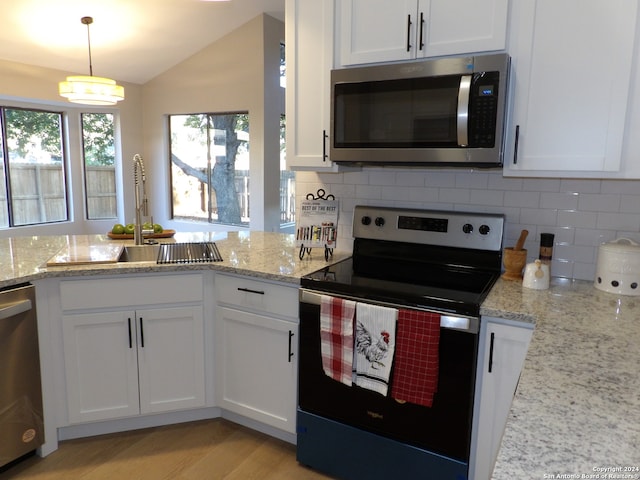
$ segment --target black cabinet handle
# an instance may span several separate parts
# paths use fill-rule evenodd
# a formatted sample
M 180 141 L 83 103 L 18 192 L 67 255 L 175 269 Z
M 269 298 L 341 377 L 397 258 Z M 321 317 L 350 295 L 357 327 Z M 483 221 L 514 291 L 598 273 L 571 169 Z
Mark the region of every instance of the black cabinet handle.
M 323 129 L 323 136 L 322 140 L 323 148 L 323 154 L 322 152 L 323 162 L 324 162 L 328 160 L 327 148 L 326 147 L 326 142 L 328 138 L 328 136 L 325 129 L 324 131 Z
M 260 291 L 246 288 L 242 287 L 238 287 L 237 290 L 249 293 L 264 295 L 265 293 L 264 291 Z
M 128 331 L 129 347 L 131 350 L 132 346 L 132 336 L 131 323 L 131 319 L 129 316 L 128 321 Z
M 411 16 L 410 13 L 407 17 L 407 40 L 406 44 L 407 46 L 406 48 L 408 53 L 410 51 L 412 46 L 411 45 L 410 41 L 411 33 L 411 27 L 412 23 L 411 20 Z
M 294 335 L 294 334 L 290 329 L 289 331 L 288 350 L 288 361 L 290 364 L 292 360 L 290 359 L 293 357 L 292 346 L 292 338 Z
M 492 372 L 493 359 L 494 343 L 495 337 L 495 333 L 492 332 L 491 335 L 490 343 L 489 360 L 488 369 L 488 373 Z
M 517 164 L 517 160 L 519 144 L 519 125 L 516 126 L 515 136 L 514 151 L 513 164 L 515 165 Z
M 421 52 L 424 48 L 424 27 L 425 23 L 424 18 L 424 14 L 422 11 L 420 14 L 420 21 L 419 42 L 419 49 Z
M 141 317 L 139 318 L 140 324 L 140 333 L 141 347 L 144 348 L 144 335 L 143 318 Z

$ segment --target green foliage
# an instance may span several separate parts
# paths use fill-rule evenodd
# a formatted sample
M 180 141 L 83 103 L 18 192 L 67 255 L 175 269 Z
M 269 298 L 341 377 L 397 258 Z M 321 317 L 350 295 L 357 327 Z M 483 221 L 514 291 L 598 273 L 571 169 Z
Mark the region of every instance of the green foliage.
M 33 145 L 37 142 L 40 148 L 50 154 L 54 161 L 62 162 L 62 130 L 61 121 L 62 117 L 60 113 L 14 108 L 5 108 L 4 113 L 8 144 L 20 158 L 26 158 L 29 153 L 33 151 Z
M 114 123 L 112 114 L 100 113 L 82 113 L 82 120 L 83 138 L 84 146 L 85 164 L 89 166 L 110 166 L 114 165 L 115 161 Z

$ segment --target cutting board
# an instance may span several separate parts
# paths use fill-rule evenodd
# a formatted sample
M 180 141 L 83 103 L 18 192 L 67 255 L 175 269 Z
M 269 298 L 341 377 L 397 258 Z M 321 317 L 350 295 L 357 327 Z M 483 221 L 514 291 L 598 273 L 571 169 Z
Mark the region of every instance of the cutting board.
M 70 243 L 61 249 L 52 257 L 47 262 L 47 266 L 61 266 L 78 265 L 95 264 L 116 263 L 124 247 L 124 244 L 102 244 L 92 245 L 85 243 Z

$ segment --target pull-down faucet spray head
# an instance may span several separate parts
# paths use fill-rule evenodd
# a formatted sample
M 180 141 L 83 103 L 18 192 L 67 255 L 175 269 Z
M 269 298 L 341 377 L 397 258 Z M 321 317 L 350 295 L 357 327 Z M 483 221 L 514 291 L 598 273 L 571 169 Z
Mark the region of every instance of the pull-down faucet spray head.
M 133 156 L 134 170 L 135 210 L 134 244 L 139 245 L 143 244 L 142 225 L 141 215 L 148 216 L 148 203 L 145 184 L 146 180 L 143 159 L 138 153 Z M 142 188 L 142 200 L 140 197 L 140 185 Z

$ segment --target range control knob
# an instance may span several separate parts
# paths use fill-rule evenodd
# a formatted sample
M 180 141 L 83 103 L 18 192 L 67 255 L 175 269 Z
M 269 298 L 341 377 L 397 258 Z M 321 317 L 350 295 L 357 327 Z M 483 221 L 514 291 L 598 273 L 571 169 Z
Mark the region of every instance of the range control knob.
M 361 220 L 361 223 L 366 226 L 371 224 L 371 218 L 368 216 L 363 216 Z
M 375 225 L 379 227 L 382 227 L 385 223 L 385 221 L 383 217 L 376 217 L 375 221 Z
M 486 235 L 490 232 L 490 228 L 488 225 L 484 225 L 484 224 L 479 227 L 479 233 L 482 235 Z
M 472 224 L 467 223 L 463 225 L 462 229 L 465 234 L 469 234 L 473 232 L 474 229 Z

